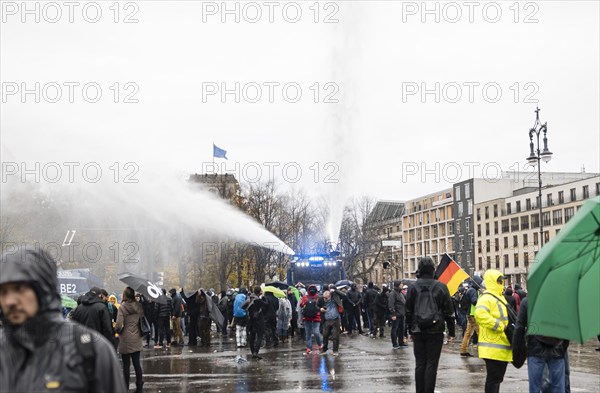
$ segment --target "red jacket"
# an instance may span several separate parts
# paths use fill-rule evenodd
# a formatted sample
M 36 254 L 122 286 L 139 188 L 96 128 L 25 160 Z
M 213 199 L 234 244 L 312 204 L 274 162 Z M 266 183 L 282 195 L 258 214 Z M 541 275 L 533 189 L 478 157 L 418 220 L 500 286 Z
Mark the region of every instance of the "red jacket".
M 300 303 L 300 307 L 302 310 L 305 306 L 309 297 L 317 302 L 317 308 L 319 307 L 318 304 L 319 296 L 317 292 L 314 296 L 310 296 L 307 292 L 307 295 L 303 296 Z M 302 319 L 303 321 L 316 322 L 321 322 L 320 313 L 321 315 L 320 311 L 317 311 L 316 317 L 312 318 L 308 318 L 303 315 Z

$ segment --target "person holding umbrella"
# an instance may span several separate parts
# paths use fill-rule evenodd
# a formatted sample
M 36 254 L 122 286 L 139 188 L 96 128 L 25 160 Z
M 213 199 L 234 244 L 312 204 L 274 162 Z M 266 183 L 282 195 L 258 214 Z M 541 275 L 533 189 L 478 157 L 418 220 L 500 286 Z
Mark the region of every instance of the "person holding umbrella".
M 136 375 L 136 393 L 141 393 L 143 385 L 142 367 L 141 366 L 140 355 L 143 346 L 141 333 L 139 327 L 139 321 L 144 315 L 143 307 L 139 302 L 135 300 L 135 291 L 130 287 L 126 287 L 122 296 L 122 300 L 117 317 L 116 330 L 120 333 L 119 338 L 118 350 L 121 355 L 123 363 L 123 373 L 126 386 L 129 387 L 130 373 L 130 365 L 132 360 Z

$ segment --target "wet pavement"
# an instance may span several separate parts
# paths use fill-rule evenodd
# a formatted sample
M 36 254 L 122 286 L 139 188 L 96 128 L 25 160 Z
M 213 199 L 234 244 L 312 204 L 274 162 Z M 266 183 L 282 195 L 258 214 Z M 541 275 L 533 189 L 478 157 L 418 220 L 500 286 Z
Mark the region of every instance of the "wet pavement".
M 251 360 L 248 348 L 235 349 L 235 338 L 213 337 L 211 348 L 174 347 L 167 349 L 146 349 L 143 354 L 144 388 L 147 392 L 312 392 L 320 391 L 355 392 L 414 392 L 414 360 L 411 343 L 408 349 L 393 350 L 389 338 L 375 339 L 357 335 L 350 336 L 342 335 L 340 341 L 340 355 L 334 358 L 331 353 L 321 356 L 314 352 L 310 355 L 304 355 L 304 342 L 297 339 L 280 345 L 276 348 L 261 349 L 262 360 Z M 476 357 L 464 358 L 459 356 L 460 342 L 454 342 L 444 346 L 439 365 L 436 392 L 483 392 L 485 376 L 484 361 Z M 600 392 L 600 352 L 594 350 L 598 345 L 595 339 L 583 345 L 572 344 L 570 348 L 571 392 Z M 527 365 L 519 369 L 509 364 L 501 392 L 528 392 Z M 470 350 L 475 355 L 477 350 Z M 135 389 L 132 381 L 131 389 Z

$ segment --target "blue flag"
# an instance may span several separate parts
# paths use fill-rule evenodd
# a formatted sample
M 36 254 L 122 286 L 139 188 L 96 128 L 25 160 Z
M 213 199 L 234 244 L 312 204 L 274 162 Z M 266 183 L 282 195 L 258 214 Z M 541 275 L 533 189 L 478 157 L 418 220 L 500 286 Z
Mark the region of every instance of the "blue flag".
M 227 153 L 226 150 L 224 150 L 218 147 L 213 143 L 213 157 L 218 158 L 223 158 L 227 159 L 226 154 Z

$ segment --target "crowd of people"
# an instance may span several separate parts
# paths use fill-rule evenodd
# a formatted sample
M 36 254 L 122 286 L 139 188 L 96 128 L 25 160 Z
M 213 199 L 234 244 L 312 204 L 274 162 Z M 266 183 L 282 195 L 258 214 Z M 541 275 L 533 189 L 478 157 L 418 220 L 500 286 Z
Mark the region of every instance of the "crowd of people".
M 389 343 L 394 350 L 406 349 L 412 340 L 415 362 L 415 383 L 417 392 L 434 392 L 439 360 L 443 346 L 455 338 L 455 320 L 462 329 L 461 357 L 471 357 L 470 346 L 477 347 L 479 357 L 486 362 L 485 393 L 499 392 L 509 362 L 520 368 L 524 361 L 521 355 L 527 347 L 530 392 L 541 392 L 549 386 L 552 392 L 570 392 L 566 340 L 527 334 L 527 296 L 521 287 L 505 287 L 502 272 L 487 270 L 483 278 L 473 277 L 451 297 L 448 287 L 434 278 L 435 266 L 431 258 L 425 257 L 420 260 L 417 273 L 418 279 L 409 286 L 397 281 L 379 288 L 371 282 L 360 290 L 356 284 L 338 285 L 297 284 L 282 291 L 263 286 L 223 290 L 218 296 L 213 288 L 186 294 L 183 288 L 162 291 L 161 301 L 151 301 L 127 286 L 119 297 L 108 294 L 106 290 L 95 287 L 77 300 L 78 306 L 73 310 L 62 310 L 59 295 L 56 290 L 56 265 L 45 252 L 22 248 L 18 253 L 3 254 L 0 266 L 0 304 L 1 308 L 0 351 L 0 392 L 49 390 L 66 391 L 100 391 L 123 392 L 128 390 L 131 364 L 135 371 L 136 392 L 143 392 L 141 357 L 144 348 L 165 349 L 178 345 L 209 347 L 213 336 L 234 337 L 238 352 L 248 348 L 252 359 L 261 360 L 260 348 L 276 347 L 287 340 L 304 341 L 305 354 L 340 355 L 340 335 L 362 334 L 373 339 L 387 339 L 385 332 L 390 331 Z M 121 357 L 123 367 L 119 371 L 117 354 Z

